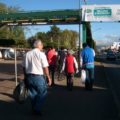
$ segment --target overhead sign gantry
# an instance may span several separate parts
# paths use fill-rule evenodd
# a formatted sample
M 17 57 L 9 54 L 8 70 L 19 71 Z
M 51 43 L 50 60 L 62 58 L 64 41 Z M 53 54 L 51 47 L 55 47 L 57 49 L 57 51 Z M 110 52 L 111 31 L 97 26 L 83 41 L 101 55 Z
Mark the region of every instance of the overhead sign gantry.
M 82 8 L 82 21 L 91 22 L 119 22 L 120 20 L 120 5 L 83 5 Z
M 82 22 L 120 22 L 120 5 L 116 4 L 117 5 L 113 4 L 115 5 L 83 5 L 82 8 Z M 83 35 L 82 39 L 85 43 L 86 40 L 86 36 L 87 38 L 86 33 L 86 26 L 87 25 L 83 24 L 82 23 L 83 27 L 82 31 Z
M 81 21 L 79 13 L 83 14 L 82 13 L 81 9 L 80 12 L 78 9 L 74 10 L 66 9 L 68 10 L 57 10 L 49 11 L 51 10 L 41 11 L 34 11 L 24 12 L 26 11 L 22 12 L 10 13 L 11 12 L 5 13 L 0 13 L 0 24 L 13 25 L 32 25 L 30 24 L 34 25 L 47 24 L 53 24 L 51 25 L 56 24 L 79 24 L 79 21 Z

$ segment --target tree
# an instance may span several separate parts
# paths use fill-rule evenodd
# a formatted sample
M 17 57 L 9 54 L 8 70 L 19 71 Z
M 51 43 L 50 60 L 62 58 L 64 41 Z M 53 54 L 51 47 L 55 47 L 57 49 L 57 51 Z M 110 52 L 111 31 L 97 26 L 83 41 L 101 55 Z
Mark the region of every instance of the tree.
M 0 3 L 0 12 L 2 13 L 7 12 L 7 7 L 4 3 Z
M 7 40 L 14 40 L 14 43 L 16 43 L 12 45 L 13 47 L 13 45 L 18 47 L 22 47 L 26 46 L 26 42 L 24 32 L 22 27 L 16 26 L 6 26 L 1 29 L 0 30 L 0 39 L 4 39 L 4 41 L 7 47 L 7 43 L 9 43 L 5 41 Z
M 9 47 L 15 45 L 15 41 L 12 39 L 1 39 L 0 42 L 0 46 L 7 47 Z M 5 43 L 6 41 L 7 43 L 8 44 Z
M 0 28 L 0 39 L 3 40 L 3 38 L 6 45 L 7 47 L 8 41 L 8 40 L 12 40 L 13 41 L 14 39 L 14 42 L 9 42 L 12 43 L 16 43 L 12 45 L 15 45 L 13 46 L 21 47 L 26 46 L 26 44 L 24 32 L 24 28 L 19 26 L 2 26 L 4 27 Z M 4 13 L 9 12 L 16 12 L 20 9 L 17 7 L 9 7 L 2 3 L 0 3 L 0 12 Z M 6 41 L 7 39 L 7 43 Z
M 75 31 L 67 30 L 67 29 L 63 31 L 61 37 L 62 35 L 61 44 L 62 45 L 67 48 L 72 49 L 70 48 L 75 49 L 76 47 L 77 40 L 78 36 L 78 33 Z
M 50 32 L 49 30 L 47 33 L 47 38 L 50 42 L 51 44 L 52 42 L 52 46 L 56 47 L 60 47 L 58 46 L 59 44 L 59 40 L 61 31 L 60 28 L 55 25 L 51 26 Z
M 33 44 L 35 40 L 35 37 L 33 36 L 27 39 L 28 47 L 33 48 Z
M 44 44 L 46 47 L 47 43 L 47 36 L 45 32 L 40 32 L 36 33 L 35 37 L 36 37 L 41 40 Z
M 76 31 L 71 30 L 72 35 L 71 36 L 71 48 L 76 49 L 77 47 L 77 42 L 79 35 Z
M 68 30 L 67 29 L 62 31 L 61 29 L 56 26 L 51 26 L 51 27 L 50 31 L 46 32 L 47 33 L 43 32 L 40 32 L 36 33 L 36 35 L 32 37 L 31 36 L 28 40 L 29 47 L 30 45 L 32 48 L 33 41 L 34 41 L 36 37 L 40 39 L 41 39 L 44 44 L 45 47 L 53 47 L 58 48 L 62 47 L 75 49 L 77 47 L 78 33 L 76 31 Z
M 20 7 L 14 7 L 10 6 L 10 7 L 3 3 L 0 3 L 0 13 L 6 13 L 11 12 L 15 12 L 20 10 Z

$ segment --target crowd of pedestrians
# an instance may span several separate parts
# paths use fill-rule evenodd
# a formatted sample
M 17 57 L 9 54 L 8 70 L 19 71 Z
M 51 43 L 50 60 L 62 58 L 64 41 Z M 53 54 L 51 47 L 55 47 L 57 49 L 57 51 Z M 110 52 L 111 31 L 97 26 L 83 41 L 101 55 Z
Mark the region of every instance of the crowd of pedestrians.
M 58 52 L 54 49 L 56 48 L 50 47 L 47 51 L 43 51 L 43 43 L 40 41 L 42 40 L 36 40 L 34 43 L 34 49 L 30 50 L 32 51 L 27 52 L 23 60 L 23 63 L 22 63 L 25 76 L 26 80 L 25 83 L 28 89 L 30 94 L 29 95 L 31 99 L 31 101 L 33 113 L 37 114 L 41 114 L 42 106 L 47 93 L 47 83 L 50 87 L 51 85 L 54 86 L 55 84 L 55 72 L 57 68 L 58 70 L 58 77 L 60 73 L 64 72 L 66 77 L 66 85 L 68 89 L 68 90 L 72 91 L 73 87 L 74 78 L 74 74 L 80 72 L 80 69 L 85 69 L 86 73 L 85 88 L 87 90 L 92 90 L 93 86 L 94 78 L 94 59 L 95 53 L 93 49 L 89 47 L 87 43 L 83 44 L 83 49 L 81 52 L 80 56 L 80 60 L 76 59 L 75 55 L 74 57 L 74 52 L 72 49 L 68 49 L 68 50 L 63 48 L 59 51 Z M 79 66 L 77 60 L 80 61 L 80 68 L 77 66 Z

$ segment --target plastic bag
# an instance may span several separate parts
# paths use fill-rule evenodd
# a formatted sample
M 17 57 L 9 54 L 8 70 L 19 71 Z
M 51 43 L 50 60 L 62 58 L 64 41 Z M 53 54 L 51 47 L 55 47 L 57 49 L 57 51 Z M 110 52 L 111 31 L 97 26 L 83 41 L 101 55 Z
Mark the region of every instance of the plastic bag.
M 16 87 L 13 92 L 13 94 L 15 101 L 21 104 L 24 103 L 27 98 L 28 94 L 28 91 L 25 85 L 24 81 L 21 81 Z
M 80 79 L 82 83 L 85 83 L 86 77 L 86 72 L 83 68 L 81 71 L 81 75 Z

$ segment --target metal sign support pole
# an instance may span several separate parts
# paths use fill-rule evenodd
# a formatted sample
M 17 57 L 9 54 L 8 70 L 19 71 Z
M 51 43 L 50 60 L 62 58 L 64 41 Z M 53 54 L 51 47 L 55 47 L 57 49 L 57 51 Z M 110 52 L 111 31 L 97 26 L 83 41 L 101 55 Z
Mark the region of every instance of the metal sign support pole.
M 18 83 L 17 78 L 17 56 L 16 49 L 14 49 L 15 51 L 15 75 L 16 87 Z
M 81 18 L 80 5 L 80 0 L 79 1 L 79 19 L 80 17 L 79 25 L 79 42 L 78 55 L 78 65 L 80 69 L 80 57 L 81 45 L 81 34 L 80 36 L 81 30 L 80 31 L 81 23 Z
M 85 40 L 87 39 L 86 36 L 87 38 L 86 34 L 87 36 L 86 29 L 86 24 L 84 22 L 82 25 L 82 35 L 83 43 L 84 43 L 88 42 Z

